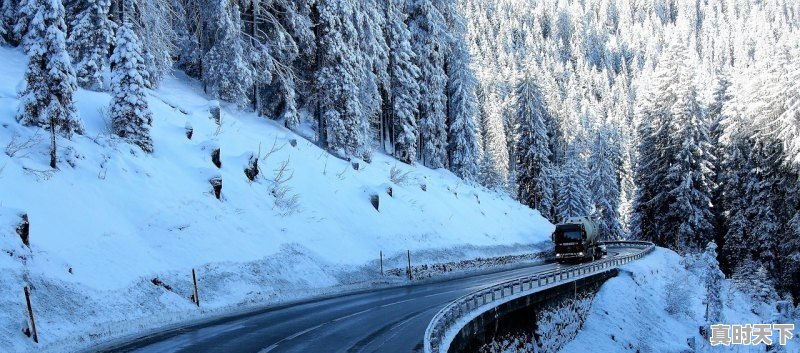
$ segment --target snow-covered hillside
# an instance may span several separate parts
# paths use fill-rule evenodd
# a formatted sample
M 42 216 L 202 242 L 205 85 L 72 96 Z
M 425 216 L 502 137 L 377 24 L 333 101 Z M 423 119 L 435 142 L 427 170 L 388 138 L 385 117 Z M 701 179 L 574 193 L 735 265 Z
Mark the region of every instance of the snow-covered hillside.
M 223 104 L 221 126 L 210 117 L 210 103 L 198 83 L 176 72 L 149 95 L 149 104 L 154 116 L 152 130 L 154 153 L 147 154 L 110 134 L 106 113 L 110 95 L 81 89 L 74 96 L 86 133 L 70 141 L 59 139 L 59 172 L 48 169 L 50 133 L 19 125 L 14 118 L 27 57 L 18 49 L 0 48 L 0 148 L 0 208 L 5 225 L 21 210 L 30 217 L 30 249 L 24 247 L 11 226 L 0 229 L 0 250 L 12 256 L 0 256 L 0 345 L 10 351 L 31 351 L 33 343 L 20 332 L 26 325 L 23 285 L 33 286 L 32 298 L 42 347 L 59 351 L 163 324 L 218 314 L 246 306 L 259 306 L 378 282 L 378 252 L 386 253 L 386 267 L 403 267 L 406 249 L 411 251 L 413 263 L 446 261 L 481 256 L 529 252 L 546 243 L 553 226 L 537 213 L 509 198 L 465 183 L 447 171 L 408 166 L 377 152 L 370 163 L 359 161 L 358 170 L 277 123 Z M 192 267 L 198 270 L 202 309 L 196 309 L 190 301 Z M 259 176 L 251 183 L 244 172 L 252 155 L 259 156 Z M 221 200 L 216 199 L 208 180 L 219 176 L 222 182 Z M 220 148 L 221 169 L 212 164 L 213 149 Z M 378 194 L 380 212 L 369 202 Z M 185 131 L 190 125 L 194 135 L 188 140 Z
M 689 352 L 688 339 L 694 339 L 696 352 L 764 352 L 766 346 L 710 346 L 707 339 L 700 335 L 699 329 L 704 320 L 706 306 L 703 302 L 705 291 L 702 276 L 686 269 L 681 257 L 671 250 L 657 248 L 653 253 L 642 259 L 621 267 L 619 275 L 607 281 L 594 299 L 583 327 L 577 337 L 566 345 L 560 352 Z M 763 304 L 757 304 L 726 280 L 721 293 L 724 305 L 722 323 L 731 324 L 792 323 L 790 319 L 777 318 L 773 307 Z M 796 340 L 790 340 L 786 351 L 797 351 Z

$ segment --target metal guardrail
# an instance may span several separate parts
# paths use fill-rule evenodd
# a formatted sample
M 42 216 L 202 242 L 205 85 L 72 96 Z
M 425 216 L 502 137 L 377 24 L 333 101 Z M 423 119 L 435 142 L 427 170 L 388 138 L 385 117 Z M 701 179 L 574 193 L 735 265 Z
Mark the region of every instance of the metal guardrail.
M 609 258 L 563 269 L 552 270 L 538 273 L 530 276 L 514 279 L 472 292 L 453 301 L 440 310 L 433 318 L 426 329 L 424 339 L 424 353 L 447 353 L 450 345 L 458 331 L 469 322 L 464 320 L 471 319 L 484 312 L 499 305 L 517 298 L 537 292 L 545 288 L 559 284 L 571 282 L 580 277 L 584 277 L 611 269 L 641 258 L 654 250 L 654 244 L 642 241 L 608 241 L 602 243 L 610 247 L 630 247 L 642 249 L 635 253 L 623 256 Z

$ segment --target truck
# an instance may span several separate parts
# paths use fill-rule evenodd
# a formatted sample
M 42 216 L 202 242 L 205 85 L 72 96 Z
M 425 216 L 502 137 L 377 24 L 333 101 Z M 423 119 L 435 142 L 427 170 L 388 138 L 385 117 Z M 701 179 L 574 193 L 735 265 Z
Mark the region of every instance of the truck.
M 571 261 L 590 261 L 601 258 L 606 253 L 605 246 L 600 245 L 597 222 L 588 216 L 581 216 L 579 217 L 569 217 L 562 222 L 557 224 L 552 236 L 555 247 L 555 251 L 556 261 L 560 263 Z

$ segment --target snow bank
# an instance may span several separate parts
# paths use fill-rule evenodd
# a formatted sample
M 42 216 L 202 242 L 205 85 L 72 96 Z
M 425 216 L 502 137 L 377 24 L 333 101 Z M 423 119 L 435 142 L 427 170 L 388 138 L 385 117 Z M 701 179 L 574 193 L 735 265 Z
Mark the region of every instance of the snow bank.
M 43 347 L 58 351 L 174 321 L 205 317 L 250 305 L 264 305 L 382 281 L 377 275 L 379 251 L 385 252 L 387 268 L 404 266 L 405 250 L 411 250 L 413 264 L 453 261 L 482 256 L 517 254 L 535 251 L 535 244 L 546 244 L 553 226 L 533 211 L 504 196 L 466 184 L 449 172 L 405 165 L 377 152 L 372 162 L 355 170 L 349 162 L 335 158 L 302 137 L 273 122 L 222 103 L 220 124 L 209 114 L 212 104 L 197 83 L 177 72 L 147 97 L 154 116 L 152 131 L 155 152 L 149 155 L 108 134 L 110 123 L 106 117 L 109 94 L 79 90 L 74 97 L 87 134 L 59 143 L 59 172 L 48 172 L 48 134 L 15 123 L 16 95 L 27 62 L 22 52 L 0 47 L 0 149 L 0 206 L 26 211 L 30 219 L 30 255 L 24 259 L 0 255 L 0 346 L 16 352 L 35 349 L 21 331 L 26 324 L 22 287 L 28 282 L 33 288 L 33 302 Z M 198 269 L 202 309 L 194 308 L 189 300 L 191 268 Z M 259 156 L 260 176 L 252 183 L 243 173 L 252 154 Z M 214 197 L 210 178 L 222 179 L 221 200 Z M 212 152 L 219 147 L 221 168 L 212 163 Z M 379 211 L 370 202 L 375 194 L 379 199 Z M 192 139 L 186 138 L 187 125 L 193 129 Z M 0 229 L 5 244 L 9 229 Z
M 735 352 L 740 351 L 763 352 L 765 346 L 721 346 L 711 347 L 699 333 L 699 326 L 704 322 L 705 306 L 702 302 L 705 292 L 702 280 L 695 274 L 685 269 L 680 256 L 669 250 L 657 248 L 654 252 L 644 258 L 621 267 L 619 275 L 608 280 L 601 288 L 594 300 L 581 332 L 578 336 L 564 347 L 560 352 L 689 352 L 688 338 L 694 338 L 698 352 Z M 767 319 L 758 317 L 750 309 L 752 303 L 741 293 L 732 289 L 728 280 L 723 285 L 724 323 L 772 323 Z

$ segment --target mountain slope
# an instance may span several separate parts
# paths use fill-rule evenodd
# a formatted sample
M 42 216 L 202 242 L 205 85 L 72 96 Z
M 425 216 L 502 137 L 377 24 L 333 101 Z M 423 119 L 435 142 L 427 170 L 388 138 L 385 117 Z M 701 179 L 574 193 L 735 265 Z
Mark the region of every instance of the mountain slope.
M 447 171 L 408 166 L 376 151 L 370 164 L 359 161 L 357 170 L 348 162 L 335 158 L 282 125 L 223 104 L 220 126 L 211 118 L 209 102 L 198 83 L 175 71 L 147 99 L 154 116 L 152 131 L 155 152 L 149 155 L 107 133 L 109 124 L 104 113 L 111 96 L 79 89 L 75 98 L 86 133 L 70 141 L 59 139 L 59 171 L 48 170 L 49 133 L 20 125 L 14 119 L 26 58 L 18 49 L 0 48 L 0 122 L 0 184 L 0 212 L 5 224 L 12 224 L 19 210 L 29 215 L 31 248 L 24 247 L 11 226 L 0 229 L 0 248 L 13 256 L 0 256 L 0 302 L 5 309 L 0 315 L 0 346 L 23 352 L 32 349 L 31 341 L 22 335 L 26 315 L 22 286 L 31 284 L 39 332 L 45 348 L 60 350 L 168 323 L 225 312 L 246 305 L 261 305 L 387 281 L 377 275 L 379 252 L 386 254 L 386 267 L 404 267 L 406 250 L 410 250 L 414 264 L 529 252 L 547 241 L 552 225 L 535 212 L 502 195 L 465 183 Z M 198 311 L 190 301 L 192 268 L 198 269 L 203 307 Z M 244 173 L 251 155 L 259 156 L 260 175 L 250 183 Z M 209 179 L 222 179 L 221 201 L 215 198 Z M 212 151 L 220 148 L 221 169 L 212 164 Z M 378 194 L 380 212 L 369 202 Z M 190 141 L 185 134 L 189 124 L 194 132 Z M 303 135 L 313 136 L 312 130 L 305 126 Z

